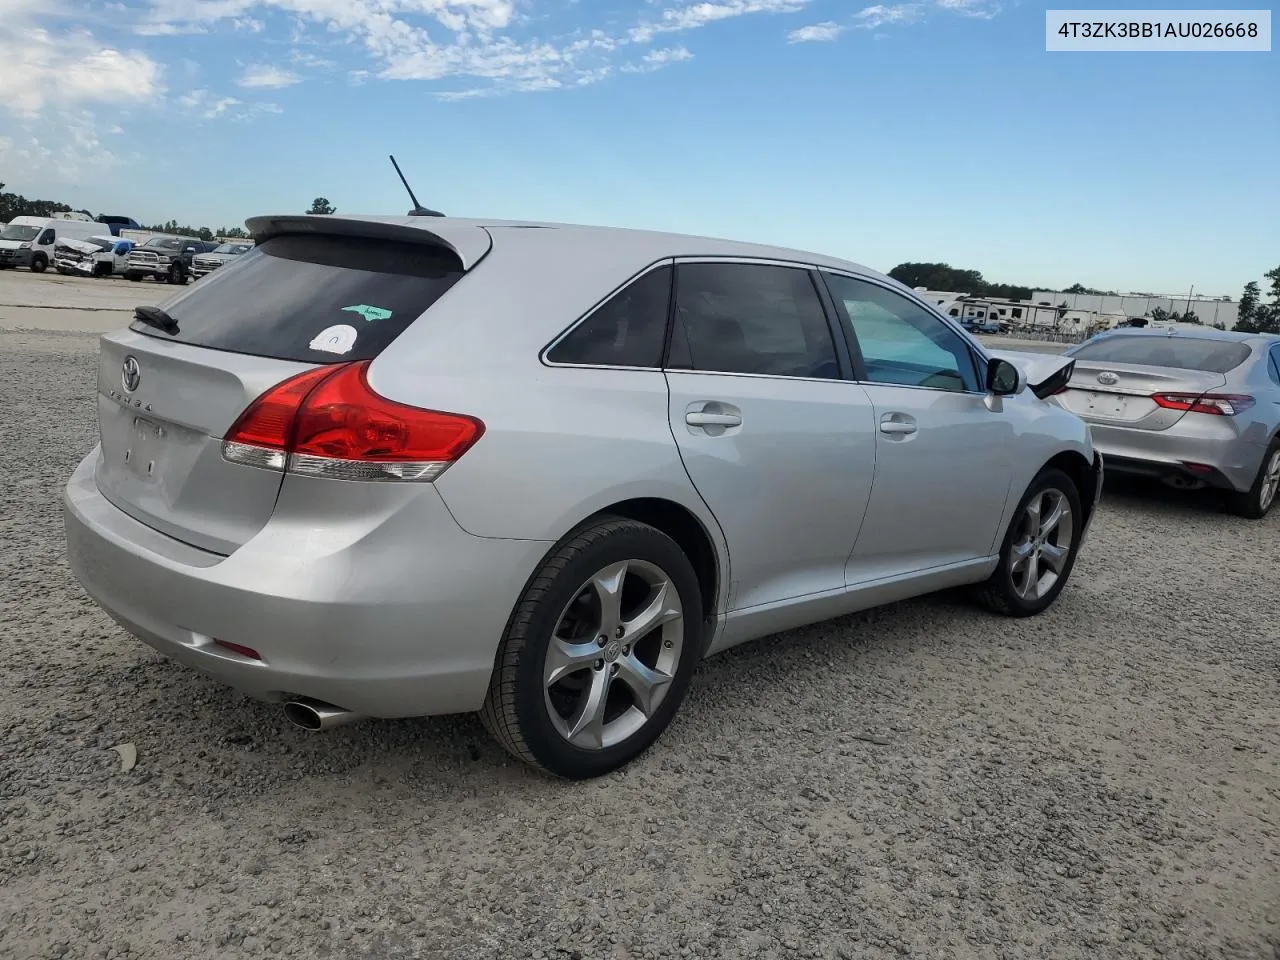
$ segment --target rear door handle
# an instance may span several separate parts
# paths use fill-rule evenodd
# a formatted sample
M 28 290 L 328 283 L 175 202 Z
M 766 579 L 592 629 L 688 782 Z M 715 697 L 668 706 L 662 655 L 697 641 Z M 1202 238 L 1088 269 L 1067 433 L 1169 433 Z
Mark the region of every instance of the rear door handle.
M 736 414 L 705 412 L 697 411 L 687 413 L 685 417 L 686 423 L 691 426 L 740 426 L 742 422 L 742 417 Z

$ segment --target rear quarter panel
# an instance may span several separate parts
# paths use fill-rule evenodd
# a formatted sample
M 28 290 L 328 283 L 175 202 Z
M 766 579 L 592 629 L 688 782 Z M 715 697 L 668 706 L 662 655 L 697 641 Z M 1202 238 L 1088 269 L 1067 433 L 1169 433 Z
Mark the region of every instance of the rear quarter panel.
M 479 442 L 435 482 L 457 523 L 475 536 L 556 541 L 584 519 L 614 503 L 637 497 L 663 498 L 682 505 L 699 519 L 715 541 L 723 564 L 727 559 L 716 523 L 686 475 L 668 422 L 666 377 L 661 371 L 551 367 L 540 362 L 541 351 L 554 337 L 650 263 L 600 253 L 600 239 L 589 234 L 550 246 L 529 241 L 518 231 L 498 231 L 491 252 L 371 364 L 369 384 L 384 396 L 419 406 L 463 413 L 480 418 L 487 428 Z

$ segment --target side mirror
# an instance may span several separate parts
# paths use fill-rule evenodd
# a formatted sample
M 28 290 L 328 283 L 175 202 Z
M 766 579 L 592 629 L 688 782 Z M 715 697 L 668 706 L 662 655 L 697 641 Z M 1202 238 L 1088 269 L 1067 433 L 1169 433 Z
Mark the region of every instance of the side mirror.
M 988 362 L 986 374 L 986 385 L 988 392 L 996 396 L 1008 396 L 1018 394 L 1025 385 L 1025 378 L 1021 371 L 1013 364 L 1003 359 L 993 358 Z

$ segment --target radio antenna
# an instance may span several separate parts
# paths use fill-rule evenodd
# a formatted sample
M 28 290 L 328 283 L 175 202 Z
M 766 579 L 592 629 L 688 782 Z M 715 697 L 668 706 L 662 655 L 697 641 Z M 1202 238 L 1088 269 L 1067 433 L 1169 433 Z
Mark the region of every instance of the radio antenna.
M 441 217 L 445 216 L 443 213 L 427 208 L 422 207 L 414 194 L 393 155 L 388 155 L 395 170 L 406 190 L 413 204 L 413 208 L 408 213 L 409 216 L 434 216 Z

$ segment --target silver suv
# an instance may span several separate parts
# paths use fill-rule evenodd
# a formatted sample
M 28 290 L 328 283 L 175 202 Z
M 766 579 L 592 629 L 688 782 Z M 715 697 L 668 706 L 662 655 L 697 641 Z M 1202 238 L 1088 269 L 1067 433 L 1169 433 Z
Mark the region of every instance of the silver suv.
M 1070 376 L 1069 360 L 994 356 L 904 286 L 848 261 L 778 248 L 638 231 L 418 217 L 296 217 L 250 220 L 258 246 L 102 341 L 97 384 L 101 439 L 68 482 L 64 509 L 71 566 L 89 593 L 131 632 L 167 655 L 260 698 L 282 702 L 294 722 L 318 730 L 352 719 L 476 711 L 511 754 L 560 775 L 587 778 L 621 766 L 650 745 L 674 716 L 701 657 L 761 636 L 930 591 L 966 585 L 1000 614 L 1030 616 L 1049 607 L 1067 582 L 1098 498 L 1102 469 L 1083 421 L 1044 399 Z

